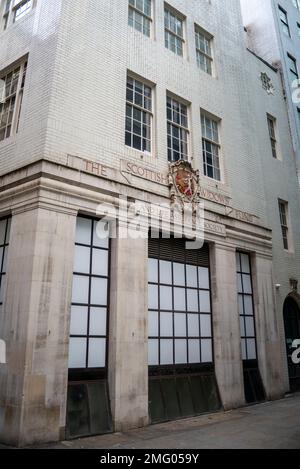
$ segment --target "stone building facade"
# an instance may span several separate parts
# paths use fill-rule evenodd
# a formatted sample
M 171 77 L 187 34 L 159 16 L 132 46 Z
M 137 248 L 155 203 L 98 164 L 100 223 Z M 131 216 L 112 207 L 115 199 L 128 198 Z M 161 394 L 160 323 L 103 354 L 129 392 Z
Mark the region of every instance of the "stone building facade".
M 293 148 L 280 73 L 246 48 L 239 0 L 196 0 L 148 1 L 27 0 L 11 2 L 1 1 L 0 76 L 2 87 L 0 141 L 0 292 L 0 339 L 6 343 L 6 361 L 0 365 L 0 440 L 6 444 L 23 445 L 111 431 L 120 431 L 166 420 L 242 406 L 249 402 L 281 398 L 293 386 L 298 386 L 299 368 L 288 366 L 283 311 L 298 318 L 300 304 L 296 286 L 300 275 L 300 202 Z M 171 239 L 164 237 L 163 207 L 168 207 L 174 190 L 169 175 L 179 161 L 187 161 L 184 175 L 190 182 L 195 175 L 197 196 L 196 205 L 204 206 L 204 246 L 190 250 L 179 236 L 181 226 L 173 222 Z M 119 211 L 135 203 L 143 213 L 139 238 L 119 236 L 126 224 Z M 99 236 L 109 211 L 110 229 L 118 235 L 107 241 Z M 150 212 L 160 237 L 149 236 L 145 220 Z M 190 222 L 185 233 L 187 240 L 195 236 Z

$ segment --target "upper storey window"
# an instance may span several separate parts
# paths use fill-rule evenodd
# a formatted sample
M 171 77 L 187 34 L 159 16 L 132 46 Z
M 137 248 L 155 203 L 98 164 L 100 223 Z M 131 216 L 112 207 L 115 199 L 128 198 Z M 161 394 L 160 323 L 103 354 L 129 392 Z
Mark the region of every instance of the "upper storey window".
M 129 0 L 129 9 L 128 24 L 145 35 L 150 37 L 151 25 L 152 18 L 151 11 L 151 0 Z
M 17 65 L 8 72 L 2 75 L 0 73 L 0 141 L 11 136 L 12 134 L 17 132 L 18 128 L 21 108 L 27 65 L 27 61 L 25 61 L 18 65 Z
M 3 4 L 4 4 L 3 14 L 2 19 L 2 30 L 7 29 L 8 25 L 15 22 L 19 21 L 25 15 L 30 12 L 33 6 L 33 0 L 5 0 Z
M 195 40 L 196 46 L 197 64 L 200 69 L 209 74 L 212 75 L 212 66 L 213 62 L 212 51 L 212 36 L 208 33 L 204 31 L 199 27 L 195 24 Z
M 183 26 L 184 21 L 182 17 L 181 17 L 176 13 L 171 10 L 166 6 L 165 9 L 165 47 L 169 49 L 173 52 L 180 56 L 183 56 L 184 37 Z

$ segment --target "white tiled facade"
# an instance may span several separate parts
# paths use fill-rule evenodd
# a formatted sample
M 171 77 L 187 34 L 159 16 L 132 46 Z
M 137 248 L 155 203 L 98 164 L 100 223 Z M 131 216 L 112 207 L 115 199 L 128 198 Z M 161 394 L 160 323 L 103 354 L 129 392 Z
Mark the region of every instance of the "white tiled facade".
M 11 21 L 0 35 L 0 79 L 13 64 L 27 57 L 28 65 L 18 131 L 0 142 L 0 217 L 12 216 L 4 300 L 0 308 L 0 337 L 7 342 L 7 364 L 0 367 L 0 440 L 7 443 L 22 445 L 65 438 L 71 296 L 76 217 L 81 214 L 93 217 L 104 215 L 95 211 L 101 202 L 116 202 L 120 194 L 143 202 L 167 203 L 170 197 L 168 184 L 155 184 L 148 173 L 168 174 L 166 94 L 187 105 L 189 128 L 189 161 L 200 173 L 200 184 L 209 225 L 205 238 L 211 247 L 212 310 L 214 334 L 214 363 L 222 404 L 227 410 L 245 404 L 237 304 L 235 252 L 239 250 L 251 253 L 259 366 L 267 398 L 276 399 L 289 390 L 283 321 L 283 303 L 291 290 L 290 279 L 300 280 L 300 200 L 293 147 L 280 73 L 247 49 L 239 0 L 171 0 L 168 4 L 183 20 L 183 58 L 165 47 L 164 1 L 153 0 L 150 38 L 128 25 L 128 0 L 93 1 L 81 0 L 33 0 L 31 10 L 15 23 Z M 108 344 L 108 377 L 113 427 L 117 431 L 148 424 L 147 297 L 148 240 L 116 240 L 111 242 L 110 318 Z M 128 74 L 152 87 L 152 129 L 151 154 L 125 146 L 126 82 Z M 219 122 L 221 182 L 204 176 L 202 154 L 201 111 Z M 198 68 L 195 43 L 195 24 L 207 33 L 212 45 L 212 75 Z M 279 198 L 289 204 L 289 250 L 284 250 L 278 205 Z M 276 119 L 277 159 L 273 158 L 267 122 L 268 115 Z M 261 73 L 267 74 L 272 84 L 272 93 L 267 93 L 262 84 Z M 131 165 L 135 165 L 148 176 L 137 177 Z M 1 21 L 6 3 L 0 2 Z M 289 51 L 296 56 L 299 50 L 297 46 Z M 275 62 L 267 53 L 264 59 Z
M 288 54 L 295 59 L 298 73 L 298 77 L 300 77 L 300 6 L 298 0 L 281 0 L 278 2 L 274 0 L 253 1 L 241 0 L 243 19 L 244 24 L 247 29 L 248 41 L 249 48 L 266 60 L 271 64 L 279 66 L 282 70 L 284 85 L 286 91 L 289 113 L 290 125 L 297 164 L 299 181 L 300 167 L 300 114 L 298 110 L 300 109 L 299 86 L 292 86 L 293 80 L 289 71 L 289 67 Z M 289 31 L 288 33 L 280 18 L 280 12 L 285 12 Z

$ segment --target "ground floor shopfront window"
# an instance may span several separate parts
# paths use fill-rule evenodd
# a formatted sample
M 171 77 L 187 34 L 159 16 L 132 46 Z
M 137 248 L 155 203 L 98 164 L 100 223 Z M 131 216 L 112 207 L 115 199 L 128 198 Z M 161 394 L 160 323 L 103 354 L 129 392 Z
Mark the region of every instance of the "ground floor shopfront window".
M 94 219 L 78 217 L 76 227 L 75 251 L 70 328 L 69 351 L 69 378 L 67 412 L 67 436 L 72 437 L 103 433 L 111 431 L 112 427 L 109 402 L 107 380 L 108 312 L 109 257 L 110 253 L 109 240 L 100 239 L 97 234 L 100 222 Z
M 195 415 L 219 409 L 221 405 L 214 372 L 213 357 L 213 340 L 210 287 L 209 260 L 209 250 L 207 245 L 201 250 L 185 250 L 185 240 L 165 239 L 149 239 L 148 280 L 148 304 L 149 308 L 148 319 L 149 329 L 148 354 L 149 376 L 149 410 L 152 423 Z

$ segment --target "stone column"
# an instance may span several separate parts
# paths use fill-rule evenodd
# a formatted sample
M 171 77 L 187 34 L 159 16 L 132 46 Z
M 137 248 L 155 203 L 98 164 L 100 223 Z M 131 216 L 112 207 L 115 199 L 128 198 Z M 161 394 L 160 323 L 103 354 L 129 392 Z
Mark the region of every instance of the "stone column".
M 131 239 L 112 239 L 111 266 L 110 308 L 109 358 L 108 360 L 109 388 L 114 426 L 115 431 L 121 431 L 144 426 L 148 424 L 148 362 L 147 353 L 148 336 L 147 331 L 148 327 L 147 280 L 148 238 L 135 240 Z
M 75 232 L 76 214 L 65 210 L 61 212 L 40 208 L 32 208 L 26 211 L 13 213 L 8 255 L 7 284 L 0 323 L 0 335 L 7 343 L 7 365 L 0 365 L 0 441 L 12 445 L 22 446 L 39 442 L 57 441 L 64 436 L 68 371 L 69 310 L 72 280 L 74 239 Z
M 283 378 L 284 374 L 284 366 L 282 358 L 284 354 L 282 348 L 284 345 L 280 338 L 279 319 L 276 312 L 272 258 L 256 254 L 253 258 L 253 276 L 254 290 L 255 312 L 256 330 L 259 367 L 267 396 L 268 399 L 276 399 L 280 398 L 284 395 L 286 388 Z
M 212 295 L 213 327 L 214 339 L 215 368 L 217 380 L 223 405 L 226 410 L 238 407 L 245 404 L 243 377 L 243 372 L 241 354 L 241 345 L 239 319 L 237 299 L 236 260 L 235 249 L 224 245 L 215 244 L 211 248 L 211 257 Z

